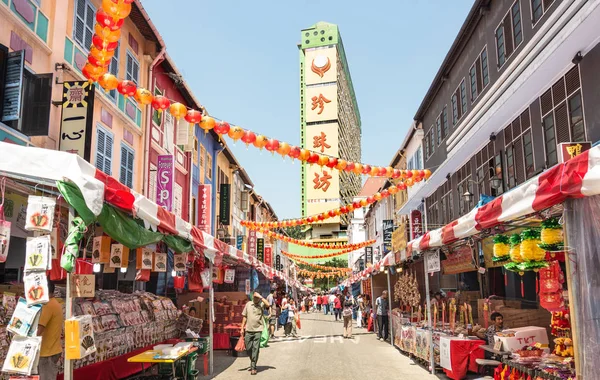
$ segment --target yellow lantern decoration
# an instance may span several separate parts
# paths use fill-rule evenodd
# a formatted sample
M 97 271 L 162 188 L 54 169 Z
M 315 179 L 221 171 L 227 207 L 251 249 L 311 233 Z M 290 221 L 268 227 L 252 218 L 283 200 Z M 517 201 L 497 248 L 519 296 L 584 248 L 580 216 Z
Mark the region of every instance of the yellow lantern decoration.
M 183 117 L 185 117 L 187 113 L 187 109 L 186 106 L 178 102 L 171 104 L 169 110 L 170 114 L 178 120 L 179 120 Z
M 124 0 L 115 0 L 117 1 L 109 0 L 102 0 L 102 9 L 110 16 L 115 20 L 124 19 L 130 14 L 131 10 L 131 3 Z
M 546 251 L 538 246 L 541 244 L 541 232 L 537 227 L 524 230 L 521 234 L 521 244 L 520 249 L 521 257 L 524 262 L 519 265 L 520 271 L 537 270 L 548 265 L 545 261 L 546 255 Z
M 501 262 L 510 259 L 510 254 L 509 256 L 510 248 L 509 244 L 510 242 L 509 237 L 504 235 L 496 235 L 493 239 L 494 244 L 493 247 L 493 262 Z
M 518 271 L 518 264 L 523 262 L 521 255 L 520 247 L 521 243 L 521 236 L 518 234 L 513 234 L 509 239 L 510 244 L 509 255 L 511 260 L 512 261 L 504 265 L 504 268 L 511 271 Z
M 107 73 L 103 75 L 98 79 L 98 82 L 103 89 L 107 91 L 111 91 L 117 89 L 119 82 L 115 75 L 108 73 Z
M 244 135 L 244 131 L 241 127 L 237 126 L 233 126 L 228 133 L 228 136 L 236 142 Z
M 290 153 L 291 149 L 291 148 L 289 144 L 285 142 L 280 142 L 277 152 L 283 157 L 287 156 Z
M 96 34 L 101 37 L 104 42 L 107 43 L 112 43 L 117 42 L 120 40 L 121 36 L 121 30 L 119 29 L 114 31 L 107 27 L 103 27 L 102 25 L 98 24 L 96 24 L 94 29 Z
M 559 251 L 563 249 L 564 243 L 564 239 L 563 230 L 558 218 L 553 217 L 545 220 L 541 224 L 541 241 L 540 248 L 544 249 L 548 251 Z
M 144 88 L 137 88 L 136 92 L 134 96 L 135 100 L 140 104 L 143 105 L 147 105 L 152 103 L 153 99 L 153 97 L 152 93 L 148 90 Z
M 200 128 L 204 130 L 206 134 L 207 132 L 215 127 L 215 119 L 209 116 L 205 116 L 207 117 L 203 117 L 199 124 Z

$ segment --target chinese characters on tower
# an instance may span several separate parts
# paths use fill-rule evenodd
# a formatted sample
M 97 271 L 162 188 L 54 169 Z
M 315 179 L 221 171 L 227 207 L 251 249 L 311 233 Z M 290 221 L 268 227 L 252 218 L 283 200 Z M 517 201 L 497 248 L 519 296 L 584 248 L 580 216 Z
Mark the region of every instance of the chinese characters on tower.
M 319 110 L 317 114 L 320 115 L 323 111 L 326 103 L 330 103 L 331 101 L 323 96 L 323 94 L 319 94 L 319 97 L 315 96 L 311 98 L 312 102 L 312 108 L 310 109 L 315 110 L 318 106 Z
M 332 147 L 325 141 L 327 141 L 327 137 L 325 133 L 321 131 L 320 135 L 314 136 L 313 139 L 313 148 L 320 148 L 321 153 L 324 153 L 325 149 L 328 149 Z
M 331 184 L 330 181 L 332 178 L 331 174 L 330 176 L 327 171 L 323 171 L 323 175 L 322 176 L 317 173 L 313 173 L 315 174 L 315 178 L 313 181 L 314 185 L 315 183 L 314 189 L 319 190 L 317 189 L 321 189 L 323 192 L 327 192 Z

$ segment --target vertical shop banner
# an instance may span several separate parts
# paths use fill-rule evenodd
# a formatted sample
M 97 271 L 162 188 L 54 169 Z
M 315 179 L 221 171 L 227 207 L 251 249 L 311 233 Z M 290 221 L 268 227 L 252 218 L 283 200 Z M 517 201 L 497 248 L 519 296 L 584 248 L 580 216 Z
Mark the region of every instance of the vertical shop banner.
M 393 220 L 383 220 L 383 253 L 384 255 L 392 251 L 392 236 L 394 228 L 394 224 Z
M 223 225 L 230 225 L 230 192 L 231 184 L 220 184 L 220 192 L 219 215 L 219 223 Z
M 257 253 L 257 259 L 262 262 L 264 262 L 264 239 L 262 238 L 258 238 L 257 241 L 256 249 Z
M 95 88 L 89 81 L 72 81 L 63 83 L 63 92 L 62 107 L 61 126 L 59 142 L 59 150 L 76 154 L 90 162 L 92 133 L 93 127 L 93 115 Z
M 431 274 L 432 273 L 440 272 L 441 268 L 440 267 L 440 252 L 441 251 L 437 250 L 436 251 L 432 251 L 427 253 L 426 255 L 426 259 L 427 273 Z
M 224 283 L 231 284 L 233 284 L 235 280 L 235 269 L 225 269 L 224 276 Z
M 156 201 L 158 205 L 163 207 L 168 211 L 172 211 L 173 207 L 173 202 L 174 164 L 174 155 L 159 155 L 157 165 L 157 177 L 156 189 L 157 187 Z
M 423 235 L 422 216 L 422 215 L 421 211 L 417 210 L 412 210 L 410 216 L 411 214 L 411 240 L 413 240 Z
M 256 243 L 257 245 L 257 234 L 255 230 L 251 230 L 253 231 L 249 231 L 248 240 L 248 255 L 255 257 L 257 256 Z
M 275 269 L 279 271 L 282 271 L 283 267 L 281 261 L 281 256 L 278 254 L 277 253 L 275 260 Z
M 266 244 L 264 248 L 264 262 L 267 266 L 271 267 L 273 263 L 273 246 L 269 244 Z
M 373 247 L 365 247 L 365 260 L 366 264 L 373 264 Z
M 236 238 L 236 247 L 238 250 L 242 250 L 243 246 L 243 235 L 238 235 Z
M 203 184 L 205 185 L 199 185 L 198 197 L 199 201 L 198 216 L 198 227 L 203 231 L 211 235 L 212 220 L 211 213 L 212 212 L 211 208 L 212 200 L 211 193 L 212 189 L 210 185 Z

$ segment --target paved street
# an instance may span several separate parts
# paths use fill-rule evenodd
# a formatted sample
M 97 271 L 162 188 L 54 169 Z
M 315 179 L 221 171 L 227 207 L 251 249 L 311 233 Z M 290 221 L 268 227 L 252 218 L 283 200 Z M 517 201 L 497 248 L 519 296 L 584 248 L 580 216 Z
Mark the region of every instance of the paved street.
M 335 322 L 332 316 L 312 313 L 301 315 L 302 328 L 299 332 L 301 338 L 288 340 L 278 339 L 270 343 L 269 348 L 261 349 L 258 364 L 259 374 L 255 377 L 251 377 L 248 369 L 250 360 L 246 357 L 232 358 L 223 352 L 217 352 L 215 356 L 215 379 L 221 380 L 238 379 L 246 377 L 266 379 L 306 380 L 323 378 L 327 379 L 362 380 L 380 378 L 415 379 L 437 379 L 419 366 L 410 364 L 410 360 L 386 343 L 378 341 L 375 335 L 363 329 L 354 329 L 354 340 L 347 340 L 342 338 L 343 326 L 342 322 Z M 280 330 L 276 335 L 281 336 L 284 332 Z

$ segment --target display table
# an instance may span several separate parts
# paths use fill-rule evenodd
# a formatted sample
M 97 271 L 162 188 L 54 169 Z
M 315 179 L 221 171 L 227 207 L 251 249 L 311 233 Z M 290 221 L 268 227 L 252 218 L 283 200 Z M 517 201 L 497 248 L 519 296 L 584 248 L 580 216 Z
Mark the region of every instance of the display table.
M 465 378 L 468 371 L 474 372 L 478 372 L 478 366 L 475 360 L 484 358 L 484 352 L 481 348 L 486 342 L 482 340 L 476 340 L 464 339 L 442 336 L 440 339 L 440 363 L 448 377 L 455 380 L 459 380 Z
M 179 360 L 187 356 L 196 351 L 197 351 L 197 347 L 192 346 L 189 350 L 181 352 L 175 357 L 161 357 L 161 352 L 152 350 L 148 350 L 131 357 L 126 360 L 130 363 L 137 363 L 141 365 L 142 371 L 144 371 L 146 364 L 150 365 L 163 363 L 171 365 L 173 379 L 177 376 L 176 371 L 175 363 Z M 187 366 L 188 368 L 187 361 L 186 362 L 184 374 L 184 379 L 187 379 Z
M 148 364 L 141 365 L 136 363 L 129 363 L 128 359 L 153 348 L 156 344 L 135 350 L 123 355 L 114 357 L 106 360 L 88 365 L 74 370 L 73 373 L 73 379 L 98 380 L 116 380 L 126 378 L 134 375 L 138 373 L 143 369 L 149 368 L 152 365 Z M 173 344 L 180 341 L 175 339 L 164 342 L 162 344 Z M 64 380 L 64 374 L 59 374 L 56 380 Z

